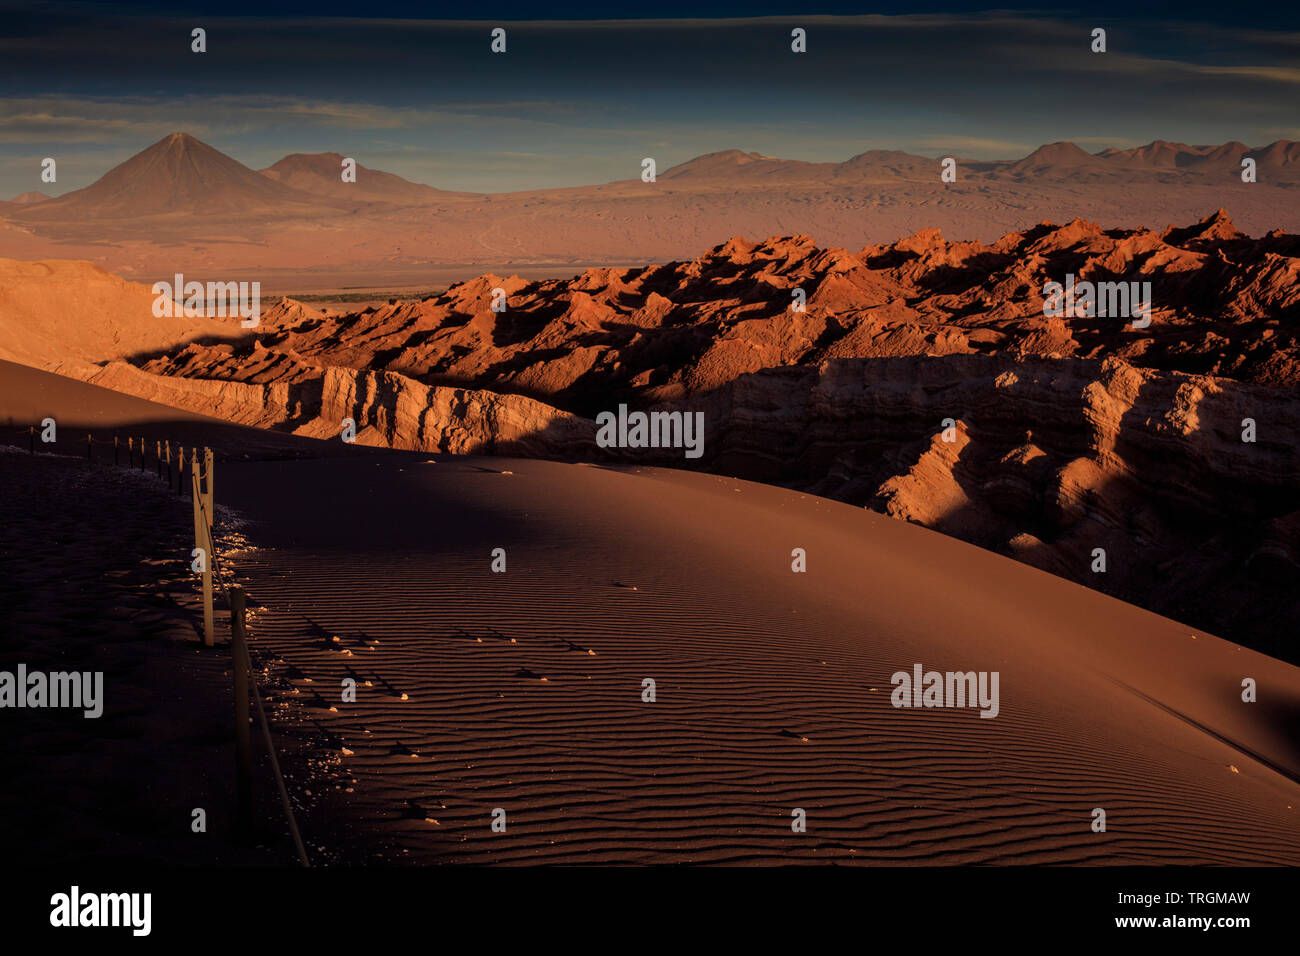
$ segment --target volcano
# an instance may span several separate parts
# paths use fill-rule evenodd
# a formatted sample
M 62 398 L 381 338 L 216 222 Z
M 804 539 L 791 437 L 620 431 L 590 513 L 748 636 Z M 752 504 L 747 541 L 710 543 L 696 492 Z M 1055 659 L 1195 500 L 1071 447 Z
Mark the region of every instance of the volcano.
M 472 195 L 442 190 L 426 185 L 412 182 L 394 174 L 368 168 L 357 163 L 355 182 L 344 182 L 340 176 L 345 156 L 334 152 L 313 154 L 290 154 L 259 173 L 270 180 L 300 191 L 309 192 L 314 196 L 347 201 L 389 202 L 416 205 L 435 203 L 442 199 Z
M 313 197 L 262 175 L 184 132 L 175 132 L 110 170 L 92 185 L 52 200 L 32 204 L 20 210 L 15 217 L 42 221 L 119 220 L 164 215 L 185 215 L 266 214 L 316 202 Z

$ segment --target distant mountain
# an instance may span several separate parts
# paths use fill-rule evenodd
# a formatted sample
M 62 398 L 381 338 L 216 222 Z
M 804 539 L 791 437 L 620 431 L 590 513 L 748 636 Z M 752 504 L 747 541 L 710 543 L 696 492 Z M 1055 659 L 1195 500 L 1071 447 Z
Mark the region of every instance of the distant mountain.
M 1112 170 L 1122 170 L 1128 173 L 1147 171 L 1170 173 L 1195 173 L 1207 175 L 1240 171 L 1242 158 L 1255 158 L 1260 179 L 1282 182 L 1300 182 L 1300 143 L 1281 140 L 1264 147 L 1251 148 L 1240 142 L 1233 141 L 1216 146 L 1195 146 L 1158 140 L 1143 146 L 1126 150 L 1106 149 L 1097 154 Z
M 266 169 L 260 170 L 260 174 L 276 182 L 300 191 L 337 200 L 418 204 L 432 203 L 444 198 L 467 195 L 411 182 L 397 175 L 356 165 L 356 182 L 344 182 L 341 177 L 344 155 L 333 152 L 312 154 L 290 154 Z
M 1249 147 L 1240 142 L 1233 141 L 1209 149 L 1197 156 L 1188 158 L 1185 162 L 1186 168 L 1201 169 L 1210 169 L 1216 167 L 1229 167 L 1240 168 L 1240 160 L 1250 152 Z
M 1157 169 L 1175 169 L 1185 167 L 1185 158 L 1201 158 L 1208 147 L 1193 147 L 1180 143 L 1170 143 L 1160 139 L 1144 146 L 1126 150 L 1106 150 L 1099 154 L 1109 164 L 1114 167 Z
M 170 214 L 232 214 L 243 216 L 312 203 L 313 197 L 271 180 L 188 134 L 177 131 L 115 167 L 88 187 L 20 209 L 17 217 L 38 220 L 129 219 Z
M 732 184 L 788 182 L 828 184 L 893 179 L 927 179 L 938 174 L 939 160 L 891 150 L 869 150 L 842 162 L 815 162 L 775 158 L 758 153 L 731 149 L 700 156 L 671 168 L 660 175 L 660 179 L 682 183 Z
M 1266 147 L 1250 151 L 1249 155 L 1256 159 L 1262 179 L 1269 177 L 1282 181 L 1300 181 L 1300 142 L 1279 140 Z
M 1002 172 L 1021 178 L 1041 177 L 1045 174 L 1056 176 L 1063 174 L 1074 175 L 1082 173 L 1102 174 L 1106 168 L 1104 160 L 1087 152 L 1072 142 L 1064 141 L 1042 146 L 1026 157 L 1004 167 Z
M 861 178 L 864 174 L 874 176 L 884 175 L 905 178 L 918 178 L 935 175 L 939 165 L 939 160 L 894 150 L 871 150 L 856 155 L 845 161 L 835 165 L 836 178 Z
M 746 152 L 736 149 L 729 149 L 700 156 L 666 170 L 657 178 L 665 180 L 703 180 L 730 181 L 739 175 L 746 179 L 763 178 L 802 178 L 812 171 L 832 164 L 818 164 L 796 160 L 785 160 L 767 156 L 756 152 Z
M 46 201 L 52 198 L 48 195 L 39 191 L 28 191 L 13 198 L 11 202 L 18 205 L 26 205 Z
M 969 161 L 958 158 L 960 179 L 1102 182 L 1124 183 L 1167 180 L 1171 176 L 1215 177 L 1240 171 L 1242 157 L 1256 157 L 1260 178 L 1276 182 L 1300 182 L 1300 143 L 1283 141 L 1255 150 L 1235 141 L 1216 146 L 1197 146 L 1159 141 L 1127 150 L 1107 149 L 1093 155 L 1069 140 L 1045 145 L 1019 160 Z M 666 170 L 659 178 L 678 185 L 731 186 L 738 188 L 779 182 L 830 185 L 880 181 L 931 181 L 939 178 L 940 160 L 899 151 L 870 150 L 841 163 L 788 160 L 732 149 L 703 155 Z

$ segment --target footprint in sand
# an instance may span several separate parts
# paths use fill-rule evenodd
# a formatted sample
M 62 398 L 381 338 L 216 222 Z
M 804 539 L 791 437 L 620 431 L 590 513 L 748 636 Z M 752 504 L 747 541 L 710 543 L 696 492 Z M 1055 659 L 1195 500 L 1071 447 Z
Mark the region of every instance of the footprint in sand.
M 404 692 L 400 692 L 389 682 L 385 679 L 376 675 L 373 679 L 378 682 L 393 696 L 404 701 L 409 699 L 408 694 Z
M 779 736 L 796 739 L 802 742 L 809 742 L 809 738 L 782 728 L 777 734 Z
M 439 821 L 432 816 L 433 809 L 424 807 L 414 800 L 407 798 L 406 806 L 401 815 L 404 819 L 420 820 L 435 825 L 439 825 Z M 440 802 L 436 805 L 438 809 L 446 809 L 446 804 Z
M 375 682 L 371 679 L 365 678 L 349 666 L 345 665 L 345 670 L 347 677 L 353 680 L 358 686 L 373 687 Z
M 484 643 L 483 637 L 474 635 L 460 627 L 457 626 L 452 628 L 457 635 L 463 637 L 468 640 L 471 639 L 475 642 L 480 644 Z
M 313 680 L 303 671 L 295 665 L 290 664 L 284 672 L 285 677 L 291 681 L 313 682 Z
M 352 656 L 352 651 L 342 645 L 342 641 L 340 637 L 336 636 L 331 636 L 328 640 L 324 640 L 316 642 L 316 647 L 334 651 L 340 653 L 345 656 Z
M 546 683 L 549 679 L 525 667 L 520 669 L 515 673 L 515 677 L 538 680 Z
M 308 706 L 337 712 L 337 709 L 328 703 L 320 694 L 314 692 L 308 702 Z

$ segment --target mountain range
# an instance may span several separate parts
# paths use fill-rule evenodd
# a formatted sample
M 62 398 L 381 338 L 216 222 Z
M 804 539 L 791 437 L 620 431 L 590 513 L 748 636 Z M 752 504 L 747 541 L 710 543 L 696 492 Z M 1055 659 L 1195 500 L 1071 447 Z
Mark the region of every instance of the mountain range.
M 492 194 L 445 191 L 359 164 L 355 183 L 341 181 L 342 153 L 294 154 L 258 171 L 179 131 L 113 168 L 91 185 L 53 198 L 30 192 L 0 205 L 0 256 L 85 258 L 131 278 L 156 278 L 177 272 L 257 272 L 282 291 L 345 284 L 376 284 L 379 272 L 414 283 L 507 269 L 536 277 L 570 274 L 577 268 L 680 258 L 735 235 L 812 234 L 834 245 L 881 242 L 926 226 L 982 242 L 1047 219 L 1064 220 L 1079 214 L 1127 227 L 1200 218 L 1207 208 L 1228 207 L 1235 221 L 1254 234 L 1277 228 L 1300 232 L 1300 142 L 1280 141 L 1253 150 L 1238 142 L 1203 147 L 1158 141 L 1139 148 L 1088 153 L 1073 143 L 1051 143 L 1016 161 L 959 161 L 956 183 L 940 182 L 938 159 L 874 149 L 838 163 L 805 162 L 734 150 L 711 153 L 661 171 L 655 183 L 641 182 L 639 158 L 629 163 L 629 179 L 596 185 Z M 1258 182 L 1241 183 L 1241 159 L 1255 158 Z
M 129 218 L 190 212 L 204 213 L 237 204 L 251 211 L 270 205 L 372 202 L 428 205 L 455 198 L 480 199 L 486 194 L 441 190 L 358 164 L 355 183 L 341 181 L 342 153 L 291 154 L 257 172 L 186 133 L 175 132 L 110 170 L 92 185 L 53 199 L 40 192 L 26 192 L 11 202 L 43 208 L 22 211 L 22 217 L 40 221 L 87 214 L 100 218 Z M 1235 141 L 1212 147 L 1158 141 L 1126 150 L 1106 149 L 1092 155 L 1070 141 L 1044 145 L 1019 160 L 959 161 L 959 175 L 981 180 L 1069 179 L 1083 174 L 1093 180 L 1129 181 L 1142 174 L 1237 177 L 1243 157 L 1255 158 L 1259 177 L 1272 182 L 1300 183 L 1300 142 L 1280 140 L 1256 149 Z M 730 149 L 700 156 L 665 170 L 660 178 L 677 185 L 720 181 L 733 188 L 802 182 L 841 184 L 857 181 L 930 180 L 938 176 L 939 160 L 898 151 L 869 150 L 842 162 L 807 162 Z

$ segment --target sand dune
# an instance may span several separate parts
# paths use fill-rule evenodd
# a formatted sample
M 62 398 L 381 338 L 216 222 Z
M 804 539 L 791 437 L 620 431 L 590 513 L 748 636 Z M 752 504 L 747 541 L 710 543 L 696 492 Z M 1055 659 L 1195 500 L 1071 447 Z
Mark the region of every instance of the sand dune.
M 648 469 L 418 455 L 351 448 L 349 458 L 249 461 L 251 430 L 189 421 L 218 452 L 218 502 L 241 516 L 237 540 L 222 522 L 223 562 L 249 588 L 254 647 L 270 697 L 308 839 L 326 861 L 465 862 L 1298 863 L 1300 669 L 917 527 L 809 495 L 707 475 Z M 96 408 L 105 429 L 147 414 L 185 416 L 42 372 L 3 367 L 5 416 L 49 412 L 71 421 Z M 977 709 L 904 709 L 891 706 L 892 673 L 925 669 L 1000 673 L 998 716 L 985 720 Z M 343 445 L 266 436 L 332 455 Z M 1242 679 L 1258 682 L 1259 703 L 1241 702 Z M 791 572 L 791 549 L 806 549 L 807 573 Z M 358 681 L 357 703 L 341 701 L 342 680 Z M 492 549 L 506 549 L 507 571 L 491 572 Z M 790 830 L 795 808 L 807 812 L 807 833 Z M 506 811 L 506 833 L 490 830 L 494 809 Z M 1097 807 L 1108 815 L 1104 834 L 1090 828 Z M 655 702 L 642 700 L 645 679 L 655 680 Z M 124 496 L 121 508 L 156 507 Z
M 253 522 L 245 530 L 258 549 L 229 558 L 257 604 L 254 645 L 287 687 L 276 697 L 281 717 L 333 753 L 338 767 L 310 784 L 322 799 L 308 826 L 345 858 L 475 862 L 858 862 L 1297 863 L 1300 670 L 936 534 L 814 497 L 728 479 L 649 469 L 614 470 L 531 461 L 441 458 L 429 460 L 230 464 L 221 471 L 226 500 Z M 917 663 L 939 670 L 999 670 L 1001 713 L 891 707 L 891 674 Z M 1261 704 L 1240 702 L 1241 678 L 1259 681 Z M 808 573 L 791 573 L 791 548 L 807 548 Z M 357 703 L 340 702 L 340 681 L 358 680 Z M 507 549 L 508 571 L 489 571 L 494 547 Z M 807 811 L 808 833 L 790 831 L 794 808 Z M 1107 832 L 1089 829 L 1095 807 L 1108 811 Z M 506 834 L 489 829 L 494 808 L 507 811 Z M 658 684 L 655 703 L 641 700 L 646 677 Z
M 84 370 L 95 363 L 114 359 L 153 354 L 199 339 L 221 340 L 244 337 L 237 320 L 194 318 L 158 319 L 153 311 L 155 296 L 148 285 L 129 282 L 89 262 L 55 260 L 34 262 L 0 259 L 0 323 L 6 332 L 0 340 L 0 359 L 42 367 L 60 364 Z

